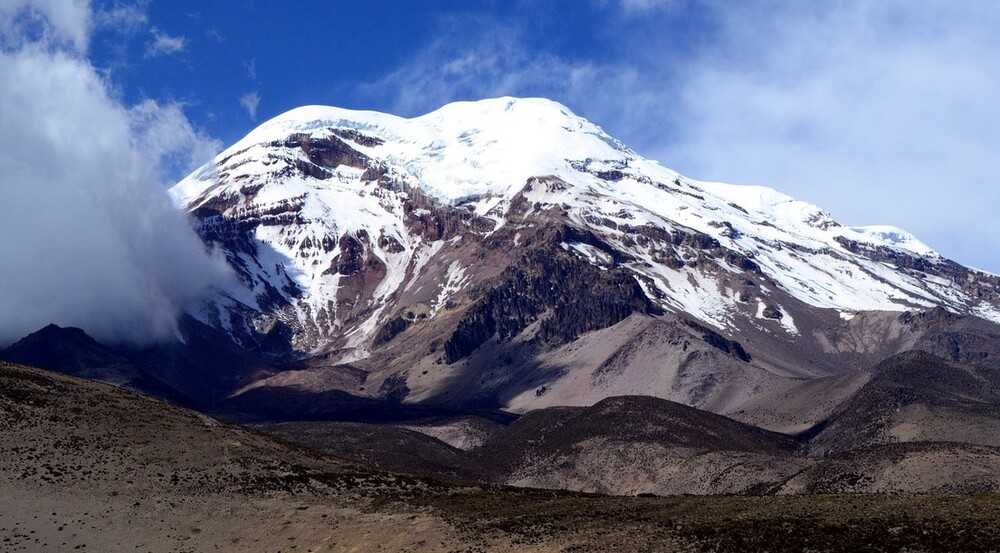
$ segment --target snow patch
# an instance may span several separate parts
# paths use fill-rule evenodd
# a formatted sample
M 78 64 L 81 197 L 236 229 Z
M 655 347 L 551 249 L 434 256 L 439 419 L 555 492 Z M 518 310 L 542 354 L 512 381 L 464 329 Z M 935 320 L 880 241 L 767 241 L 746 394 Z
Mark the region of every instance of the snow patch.
M 458 261 L 453 261 L 449 266 L 446 275 L 446 279 L 437 297 L 432 303 L 430 316 L 433 317 L 444 308 L 449 298 L 462 289 L 468 280 L 465 273 L 465 270 Z

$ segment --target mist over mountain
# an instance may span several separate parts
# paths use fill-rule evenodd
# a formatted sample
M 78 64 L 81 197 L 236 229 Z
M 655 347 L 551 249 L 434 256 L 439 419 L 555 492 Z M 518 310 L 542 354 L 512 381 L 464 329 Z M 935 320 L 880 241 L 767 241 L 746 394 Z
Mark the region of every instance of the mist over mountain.
M 6 344 L 49 323 L 83 327 L 101 340 L 141 343 L 174 338 L 176 317 L 214 285 L 227 279 L 228 269 L 192 232 L 188 220 L 172 206 L 164 191 L 172 163 L 186 168 L 211 156 L 217 145 L 194 129 L 177 104 L 163 104 L 150 100 L 128 107 L 117 98 L 112 86 L 83 56 L 72 39 L 77 27 L 67 29 L 43 19 L 41 33 L 14 33 L 26 16 L 0 11 L 7 34 L 0 52 L 0 190 L 4 214 L 0 221 L 0 343 Z

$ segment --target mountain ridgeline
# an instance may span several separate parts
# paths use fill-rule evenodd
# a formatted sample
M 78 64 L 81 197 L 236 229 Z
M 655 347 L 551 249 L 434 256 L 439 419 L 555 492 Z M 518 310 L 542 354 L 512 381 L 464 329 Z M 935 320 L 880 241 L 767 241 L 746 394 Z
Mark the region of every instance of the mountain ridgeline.
M 782 430 L 806 427 L 828 413 L 787 416 L 765 408 L 769 398 L 794 392 L 806 380 L 843 376 L 928 340 L 950 359 L 979 353 L 978 332 L 993 333 L 991 322 L 1000 321 L 1000 278 L 947 260 L 903 230 L 882 226 L 846 228 L 818 208 L 767 188 L 695 181 L 644 158 L 564 106 L 544 99 L 499 98 L 455 103 L 416 118 L 319 106 L 300 107 L 263 124 L 170 190 L 177 203 L 190 213 L 203 240 L 224 252 L 238 279 L 189 315 L 193 321 L 263 360 L 245 374 L 235 374 L 213 395 L 237 398 L 243 394 L 338 394 L 397 403 L 524 411 L 554 405 L 588 405 L 619 394 L 653 395 Z M 938 323 L 924 324 L 916 314 L 927 311 Z M 946 352 L 941 331 L 954 338 Z

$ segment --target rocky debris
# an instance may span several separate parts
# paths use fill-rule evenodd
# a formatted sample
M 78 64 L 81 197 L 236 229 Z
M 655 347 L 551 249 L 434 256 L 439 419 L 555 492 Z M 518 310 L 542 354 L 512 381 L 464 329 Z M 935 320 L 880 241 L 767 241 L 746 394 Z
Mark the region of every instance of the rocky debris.
M 383 233 L 379 236 L 378 243 L 379 247 L 384 251 L 391 254 L 404 252 L 405 250 L 404 246 L 394 237 Z
M 345 234 L 339 240 L 338 245 L 340 252 L 333 260 L 332 268 L 334 273 L 346 276 L 351 276 L 361 271 L 365 261 L 366 248 L 359 238 L 363 239 L 366 238 L 366 234 L 362 234 L 358 238 Z
M 376 394 L 389 403 L 398 404 L 402 402 L 410 392 L 405 375 L 401 374 L 397 374 L 389 376 L 382 381 Z
M 332 266 L 341 277 L 338 284 L 336 312 L 339 319 L 343 321 L 349 321 L 363 313 L 372 307 L 370 300 L 372 293 L 386 276 L 387 269 L 384 261 L 371 250 L 369 239 L 365 231 L 359 231 L 355 238 L 345 234 L 341 239 L 341 253 L 333 259 Z
M 734 240 L 740 238 L 744 235 L 738 230 L 728 221 L 713 221 L 708 224 L 713 227 L 723 229 L 721 235 Z
M 408 193 L 403 206 L 407 228 L 417 236 L 430 241 L 445 240 L 468 233 L 484 234 L 493 230 L 495 226 L 495 221 L 477 215 L 468 208 L 444 205 L 418 190 L 413 190 Z

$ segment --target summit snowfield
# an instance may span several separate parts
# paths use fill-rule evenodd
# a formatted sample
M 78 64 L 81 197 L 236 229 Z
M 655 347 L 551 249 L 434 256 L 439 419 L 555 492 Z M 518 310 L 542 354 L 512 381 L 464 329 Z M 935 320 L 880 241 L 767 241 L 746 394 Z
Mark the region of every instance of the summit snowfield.
M 589 336 L 612 333 L 642 317 L 637 334 L 651 322 L 682 321 L 714 346 L 732 341 L 730 350 L 762 348 L 768 374 L 822 375 L 838 373 L 825 360 L 810 368 L 771 352 L 782 343 L 813 350 L 837 349 L 825 330 L 847 325 L 860 313 L 917 311 L 935 308 L 1000 322 L 1000 278 L 947 260 L 906 231 L 888 226 L 846 227 L 819 208 L 766 187 L 733 185 L 692 180 L 640 155 L 561 104 L 544 99 L 498 98 L 454 103 L 415 118 L 321 106 L 298 107 L 263 124 L 172 188 L 171 197 L 194 217 L 202 239 L 221 248 L 240 277 L 239 284 L 220 292 L 194 317 L 229 334 L 241 346 L 288 358 L 323 359 L 325 368 L 352 362 L 359 373 L 273 375 L 267 386 L 293 382 L 411 400 L 438 399 L 442 381 L 463 381 L 459 368 L 485 351 L 516 347 L 505 364 L 521 366 L 530 357 L 537 371 L 545 354 L 575 342 L 583 349 Z M 516 376 L 482 376 L 487 392 L 477 400 L 511 406 L 521 394 L 507 386 L 516 379 L 540 399 L 552 388 L 543 376 L 532 380 L 527 367 Z M 402 343 L 412 368 L 396 365 Z M 564 316 L 574 328 L 551 330 Z M 588 294 L 602 294 L 584 307 Z

